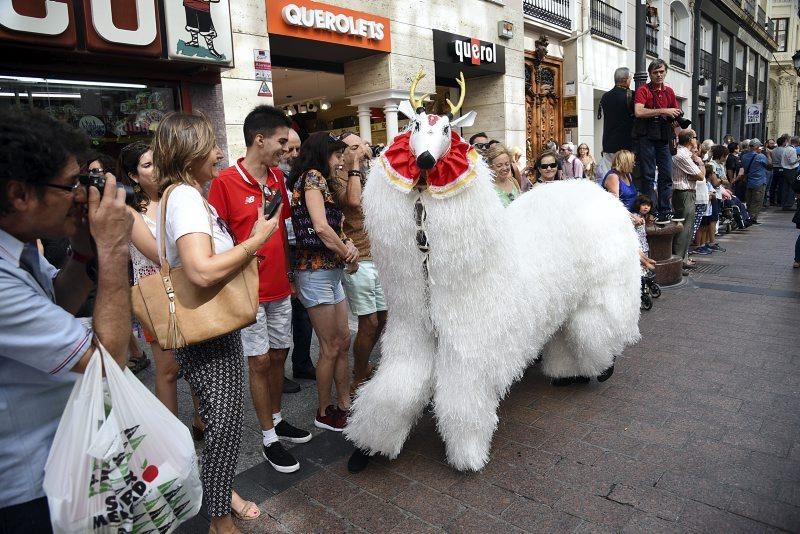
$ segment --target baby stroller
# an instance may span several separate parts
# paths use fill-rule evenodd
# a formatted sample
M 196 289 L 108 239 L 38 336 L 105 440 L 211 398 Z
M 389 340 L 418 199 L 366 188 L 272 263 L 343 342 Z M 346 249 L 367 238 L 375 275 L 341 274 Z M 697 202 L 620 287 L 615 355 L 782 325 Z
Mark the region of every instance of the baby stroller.
M 648 270 L 643 270 L 641 278 L 641 309 L 647 311 L 651 309 L 653 305 L 653 299 L 661 296 L 661 291 L 660 287 L 655 280 L 655 272 Z

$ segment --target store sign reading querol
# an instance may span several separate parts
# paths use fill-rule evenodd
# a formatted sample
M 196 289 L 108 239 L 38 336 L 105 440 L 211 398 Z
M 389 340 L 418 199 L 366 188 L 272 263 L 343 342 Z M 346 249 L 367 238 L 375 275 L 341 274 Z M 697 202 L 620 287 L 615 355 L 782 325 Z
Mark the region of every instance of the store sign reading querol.
M 163 12 L 157 0 L 133 0 L 130 5 L 101 0 L 0 0 L 0 40 L 39 47 L 52 47 L 70 49 L 83 49 L 95 53 L 132 55 L 160 58 L 165 56 L 173 60 L 196 61 L 227 66 L 233 65 L 233 51 L 228 0 L 207 1 L 203 0 L 163 0 Z M 73 1 L 82 1 L 82 15 L 79 19 Z M 162 45 L 161 34 L 166 33 L 166 51 Z

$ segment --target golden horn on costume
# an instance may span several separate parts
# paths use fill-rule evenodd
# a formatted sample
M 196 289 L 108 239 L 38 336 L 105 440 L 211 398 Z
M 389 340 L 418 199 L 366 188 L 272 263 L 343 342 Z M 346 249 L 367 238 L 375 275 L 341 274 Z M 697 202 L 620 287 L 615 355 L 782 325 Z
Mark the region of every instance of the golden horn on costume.
M 453 116 L 460 110 L 463 104 L 465 96 L 466 89 L 465 88 L 465 82 L 463 72 L 460 72 L 460 77 L 455 79 L 460 87 L 460 94 L 459 99 L 457 105 L 454 106 L 450 99 L 445 99 L 450 108 L 450 114 Z
M 417 73 L 412 81 L 410 89 L 409 97 L 412 107 L 415 111 L 419 109 L 424 107 L 423 102 L 429 95 L 425 93 L 421 98 L 417 99 L 415 97 L 415 93 L 417 85 L 420 80 L 426 76 L 424 72 L 421 68 Z

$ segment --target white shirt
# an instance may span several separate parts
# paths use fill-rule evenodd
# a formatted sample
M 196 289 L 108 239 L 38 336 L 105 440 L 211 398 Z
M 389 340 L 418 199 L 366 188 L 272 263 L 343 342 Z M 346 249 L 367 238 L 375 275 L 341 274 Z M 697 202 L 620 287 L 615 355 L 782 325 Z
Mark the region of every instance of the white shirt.
M 222 253 L 234 247 L 233 239 L 222 224 L 214 207 L 206 203 L 199 191 L 190 185 L 180 184 L 172 191 L 167 201 L 166 216 L 166 256 L 171 267 L 177 267 L 181 265 L 176 242 L 182 236 L 193 233 L 203 233 L 214 237 L 214 254 Z M 159 248 L 163 234 L 159 215 L 157 233 Z M 209 222 L 209 209 L 211 213 L 211 226 Z

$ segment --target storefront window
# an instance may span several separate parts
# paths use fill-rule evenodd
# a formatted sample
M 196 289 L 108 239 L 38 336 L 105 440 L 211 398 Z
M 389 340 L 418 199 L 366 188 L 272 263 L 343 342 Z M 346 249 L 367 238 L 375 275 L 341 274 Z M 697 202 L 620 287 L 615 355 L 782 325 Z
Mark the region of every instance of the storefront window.
M 52 116 L 81 129 L 90 137 L 94 148 L 115 158 L 122 146 L 137 140 L 149 140 L 155 127 L 165 114 L 176 110 L 177 88 L 168 84 L 158 85 L 55 79 L 2 75 L 0 79 L 0 107 L 25 107 L 42 109 Z

